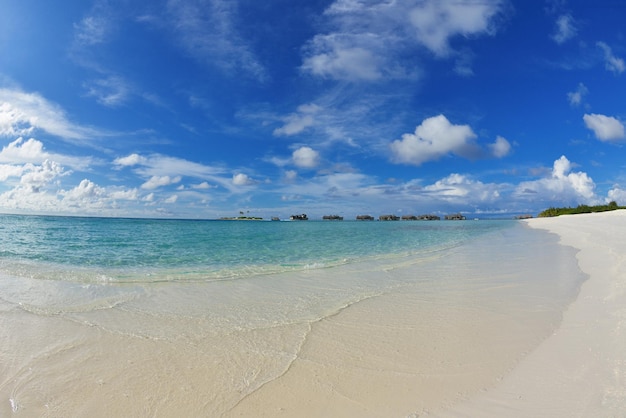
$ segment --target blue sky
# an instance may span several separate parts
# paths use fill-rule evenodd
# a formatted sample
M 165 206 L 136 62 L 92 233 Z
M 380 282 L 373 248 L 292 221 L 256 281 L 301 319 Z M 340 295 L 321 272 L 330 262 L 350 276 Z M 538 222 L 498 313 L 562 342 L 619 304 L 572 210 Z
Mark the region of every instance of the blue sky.
M 538 212 L 550 206 L 606 203 L 613 200 L 626 206 L 625 119 L 626 76 L 625 5 L 618 1 L 514 0 L 267 0 L 112 0 L 44 2 L 37 0 L 3 0 L 0 24 L 0 212 L 116 216 L 213 218 L 245 214 L 266 217 L 306 213 L 313 218 L 324 215 L 462 213 L 480 216 L 505 216 Z

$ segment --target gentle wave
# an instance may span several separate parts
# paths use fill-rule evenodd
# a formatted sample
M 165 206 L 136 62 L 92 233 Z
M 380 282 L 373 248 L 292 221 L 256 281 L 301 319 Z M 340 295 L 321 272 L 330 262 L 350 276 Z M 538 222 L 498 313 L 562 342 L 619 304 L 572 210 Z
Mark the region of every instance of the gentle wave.
M 0 272 L 12 276 L 36 279 L 85 283 L 146 283 L 176 281 L 203 281 L 236 279 L 259 275 L 329 268 L 372 259 L 412 255 L 419 256 L 429 252 L 452 247 L 481 234 L 510 226 L 511 222 L 494 221 L 474 222 L 340 222 L 251 222 L 154 220 L 46 217 L 34 216 L 0 216 Z

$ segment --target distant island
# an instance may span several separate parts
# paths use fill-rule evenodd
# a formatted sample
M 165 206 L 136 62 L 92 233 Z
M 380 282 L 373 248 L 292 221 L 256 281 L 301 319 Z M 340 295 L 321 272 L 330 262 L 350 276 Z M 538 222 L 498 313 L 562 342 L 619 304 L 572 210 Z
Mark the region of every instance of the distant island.
M 611 201 L 609 204 L 605 205 L 587 206 L 589 205 L 580 205 L 574 208 L 570 207 L 555 208 L 553 207 L 547 209 L 539 213 L 538 217 L 554 217 L 562 215 L 578 214 L 587 213 L 602 212 L 611 211 L 619 209 L 626 209 L 624 206 L 619 206 L 615 201 Z

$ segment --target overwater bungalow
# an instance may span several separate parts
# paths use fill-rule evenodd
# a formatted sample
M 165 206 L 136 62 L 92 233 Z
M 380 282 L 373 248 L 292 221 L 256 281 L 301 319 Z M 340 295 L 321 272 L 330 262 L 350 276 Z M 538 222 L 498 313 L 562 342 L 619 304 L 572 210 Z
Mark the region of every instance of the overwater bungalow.
M 463 215 L 459 213 L 455 214 L 447 215 L 445 217 L 445 220 L 466 220 L 466 217 Z
M 379 218 L 380 221 L 396 221 L 400 219 L 401 218 L 395 215 L 380 215 Z
M 324 215 L 322 219 L 325 220 L 343 220 L 343 217 L 338 215 Z
M 439 220 L 441 219 L 439 216 L 430 214 L 423 214 L 425 215 L 420 215 L 418 218 L 418 220 L 425 220 L 430 221 L 435 220 Z
M 357 217 L 356 215 L 356 220 L 359 221 L 373 221 L 375 218 L 373 216 L 369 215 L 358 215 Z
M 300 214 L 296 215 L 292 215 L 290 216 L 290 220 L 294 221 L 295 220 L 299 220 L 297 221 L 304 220 L 308 220 L 308 218 L 306 214 Z

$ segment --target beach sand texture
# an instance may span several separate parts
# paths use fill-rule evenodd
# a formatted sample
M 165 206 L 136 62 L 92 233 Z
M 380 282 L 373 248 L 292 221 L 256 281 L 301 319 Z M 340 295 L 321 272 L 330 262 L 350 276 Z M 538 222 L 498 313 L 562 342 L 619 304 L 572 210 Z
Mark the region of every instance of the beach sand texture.
M 534 219 L 527 221 L 531 227 L 550 231 L 559 235 L 562 244 L 578 249 L 577 258 L 581 269 L 590 277 L 582 286 L 580 293 L 564 314 L 562 323 L 556 331 L 528 356 L 496 387 L 446 411 L 441 416 L 472 417 L 626 417 L 626 210 L 609 212 Z
M 446 260 L 410 260 L 384 267 L 376 263 L 317 270 L 276 279 L 300 280 L 313 288 L 326 273 L 368 281 L 435 276 L 438 280 L 398 280 L 409 285 L 361 299 L 318 318 L 307 318 L 253 328 L 220 328 L 214 317 L 194 314 L 192 309 L 214 296 L 202 283 L 154 287 L 121 305 L 104 309 L 44 314 L 0 301 L 0 416 L 31 417 L 118 416 L 143 417 L 205 416 L 212 417 L 410 417 L 422 416 L 485 417 L 622 417 L 626 408 L 626 336 L 623 328 L 626 317 L 626 211 L 610 213 L 530 220 L 529 225 L 537 231 L 518 227 L 470 246 L 462 246 L 446 253 Z M 288 306 L 297 307 L 298 298 L 290 297 Z M 250 281 L 244 291 L 255 293 Z

